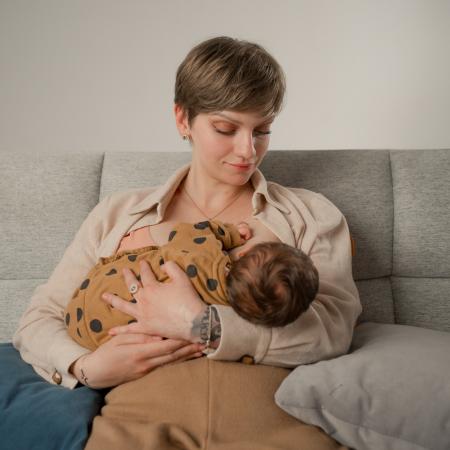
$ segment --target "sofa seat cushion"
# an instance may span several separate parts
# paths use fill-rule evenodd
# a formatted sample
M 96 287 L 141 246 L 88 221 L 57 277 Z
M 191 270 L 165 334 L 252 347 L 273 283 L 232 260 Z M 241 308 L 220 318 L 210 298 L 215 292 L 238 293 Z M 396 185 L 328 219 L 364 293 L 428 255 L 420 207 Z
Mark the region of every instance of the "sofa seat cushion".
M 331 360 L 298 367 L 285 379 L 276 393 L 276 402 L 284 410 L 304 422 L 318 426 L 344 445 L 361 450 L 367 449 L 418 450 L 448 450 L 450 446 L 450 333 L 402 325 L 363 323 L 356 328 L 352 347 L 349 354 Z

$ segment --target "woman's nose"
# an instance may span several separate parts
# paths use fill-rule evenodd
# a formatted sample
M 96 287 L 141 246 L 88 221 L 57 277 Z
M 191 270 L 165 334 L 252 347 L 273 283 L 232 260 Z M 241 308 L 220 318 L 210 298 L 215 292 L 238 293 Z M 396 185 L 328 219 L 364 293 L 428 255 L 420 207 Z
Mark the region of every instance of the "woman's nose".
M 239 141 L 236 146 L 235 153 L 237 154 L 246 160 L 251 160 L 256 154 L 254 139 L 254 137 L 251 133 L 250 135 L 245 134 Z

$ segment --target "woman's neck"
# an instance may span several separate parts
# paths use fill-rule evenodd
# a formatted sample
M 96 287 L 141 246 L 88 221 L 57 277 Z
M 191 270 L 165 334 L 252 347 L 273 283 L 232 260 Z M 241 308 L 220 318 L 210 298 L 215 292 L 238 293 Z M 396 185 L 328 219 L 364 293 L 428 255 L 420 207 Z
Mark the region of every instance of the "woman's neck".
M 227 207 L 231 208 L 234 202 L 238 200 L 244 196 L 244 192 L 251 192 L 251 183 L 248 182 L 240 186 L 230 185 L 210 178 L 206 176 L 199 176 L 192 167 L 183 181 L 180 186 L 182 192 L 184 190 L 190 200 L 208 216 L 212 216 L 222 208 Z

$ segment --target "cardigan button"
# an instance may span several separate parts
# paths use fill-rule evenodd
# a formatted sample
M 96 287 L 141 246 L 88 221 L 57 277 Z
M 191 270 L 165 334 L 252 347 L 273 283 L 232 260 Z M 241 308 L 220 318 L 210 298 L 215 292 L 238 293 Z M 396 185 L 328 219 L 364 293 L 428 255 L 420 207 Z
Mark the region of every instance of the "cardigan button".
M 57 371 L 55 370 L 52 376 L 52 380 L 56 383 L 54 384 L 60 385 L 62 382 L 62 378 L 61 374 Z
M 251 365 L 255 364 L 254 358 L 252 356 L 248 355 L 245 355 L 241 357 L 240 360 L 241 363 Z

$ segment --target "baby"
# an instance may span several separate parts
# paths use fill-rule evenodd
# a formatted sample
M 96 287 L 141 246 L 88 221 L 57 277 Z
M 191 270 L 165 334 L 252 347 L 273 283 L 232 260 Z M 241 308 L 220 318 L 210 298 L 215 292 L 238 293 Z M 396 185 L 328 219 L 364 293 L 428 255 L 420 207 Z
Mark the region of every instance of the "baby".
M 252 236 L 248 224 L 242 223 L 237 226 L 216 221 L 205 221 L 194 224 L 180 223 L 170 232 L 168 243 L 160 247 L 150 246 L 128 251 L 122 251 L 113 256 L 100 259 L 74 294 L 65 311 L 65 322 L 71 337 L 81 345 L 93 350 L 110 338 L 108 331 L 112 327 L 133 322 L 133 318 L 113 308 L 100 299 L 103 292 L 112 292 L 126 300 L 136 302 L 127 289 L 122 277 L 122 268 L 129 267 L 135 274 L 139 274 L 139 261 L 144 258 L 150 265 L 158 281 L 166 283 L 170 279 L 160 267 L 167 260 L 173 260 L 186 272 L 203 301 L 209 304 L 229 305 L 243 318 L 253 323 L 270 327 L 283 326 L 295 320 L 306 310 L 314 299 L 318 289 L 318 273 L 309 256 L 300 250 L 279 242 L 267 242 L 254 245 L 239 259 L 232 261 L 227 251 L 241 245 Z

